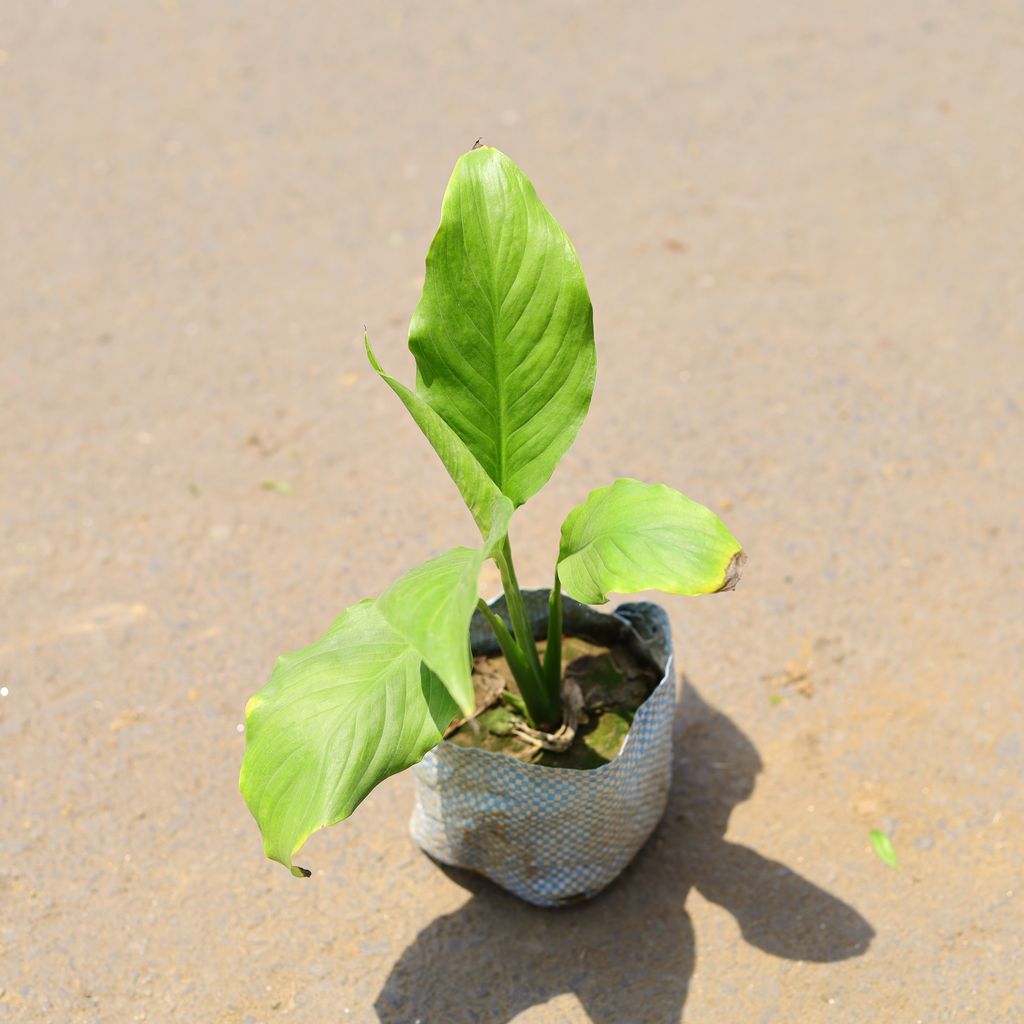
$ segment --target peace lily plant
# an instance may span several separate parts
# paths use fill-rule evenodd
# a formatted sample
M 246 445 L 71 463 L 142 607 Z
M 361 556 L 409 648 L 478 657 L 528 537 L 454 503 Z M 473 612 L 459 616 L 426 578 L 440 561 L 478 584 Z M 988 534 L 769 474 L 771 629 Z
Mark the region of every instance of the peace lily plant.
M 454 548 L 409 571 L 380 594 L 345 610 L 320 640 L 278 659 L 268 683 L 248 701 L 240 789 L 261 830 L 266 855 L 302 877 L 310 873 L 292 860 L 312 832 L 346 818 L 379 782 L 421 761 L 455 720 L 475 711 L 468 627 L 477 608 L 490 623 L 520 693 L 509 698 L 530 728 L 557 729 L 562 717 L 561 686 L 562 594 L 586 604 L 602 604 L 611 592 L 626 594 L 652 589 L 694 596 L 733 588 L 744 556 L 739 544 L 715 514 L 670 487 L 623 478 L 594 491 L 564 519 L 550 602 L 546 647 L 540 655 L 517 581 L 508 534 L 512 514 L 546 483 L 583 423 L 593 392 L 596 363 L 591 302 L 575 248 L 518 167 L 497 149 L 481 146 L 460 157 L 444 195 L 440 226 L 427 254 L 424 289 L 411 321 L 408 344 L 418 366 L 414 389 L 386 374 L 365 339 L 369 363 L 410 412 L 455 483 L 481 534 L 478 546 Z M 478 576 L 488 558 L 497 563 L 507 604 L 508 622 L 478 598 Z

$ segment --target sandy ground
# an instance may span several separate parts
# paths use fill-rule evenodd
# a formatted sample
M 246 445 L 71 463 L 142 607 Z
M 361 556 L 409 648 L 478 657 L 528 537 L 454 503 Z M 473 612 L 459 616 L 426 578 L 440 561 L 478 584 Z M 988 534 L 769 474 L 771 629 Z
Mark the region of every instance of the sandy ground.
M 444 1024 L 1019 1021 L 1024 1018 L 1022 830 L 1022 372 L 1024 368 L 1024 14 L 1016 3 L 961 3 L 415 4 L 11 2 L 0 13 L 0 356 L 0 1021 Z M 391 779 L 346 823 L 310 841 L 306 882 L 263 860 L 256 829 L 236 790 L 242 708 L 280 653 L 311 642 L 342 608 L 432 554 L 475 535 L 452 487 L 394 398 L 363 364 L 363 322 L 389 368 L 411 379 L 404 337 L 453 160 L 480 135 L 518 160 L 574 239 L 588 274 L 598 326 L 599 382 L 590 418 L 548 489 L 516 518 L 515 539 L 523 583 L 547 586 L 561 516 L 590 489 L 623 474 L 668 482 L 721 511 L 751 555 L 740 590 L 707 600 L 668 599 L 683 666 L 675 785 L 666 821 L 624 878 L 591 905 L 556 913 L 533 910 L 485 884 L 441 872 L 406 837 L 412 780 Z M 869 847 L 870 828 L 890 831 L 903 867 L 888 869 Z

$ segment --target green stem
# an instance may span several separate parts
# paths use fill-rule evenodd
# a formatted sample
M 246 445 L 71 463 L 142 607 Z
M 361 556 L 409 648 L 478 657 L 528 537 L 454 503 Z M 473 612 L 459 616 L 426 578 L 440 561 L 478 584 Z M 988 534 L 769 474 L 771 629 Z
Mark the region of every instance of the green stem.
M 512 560 L 510 543 L 507 536 L 496 553 L 495 557 L 501 576 L 507 606 L 517 644 L 527 658 L 538 678 L 542 678 L 542 669 L 531 625 L 528 618 Z
M 495 559 L 500 571 L 508 610 L 517 646 L 532 670 L 534 683 L 531 687 L 532 695 L 522 694 L 533 716 L 539 723 L 558 724 L 561 719 L 561 704 L 558 684 L 552 689 L 547 683 L 512 561 L 510 542 L 507 537 L 495 553 Z
M 503 654 L 517 683 L 530 720 L 529 724 L 536 725 L 539 720 L 533 711 L 538 705 L 539 690 L 536 677 L 524 654 L 516 644 L 505 623 L 483 600 L 479 598 L 477 607 L 491 625 Z
M 543 669 L 546 689 L 550 692 L 559 693 L 561 686 L 561 672 L 563 604 L 557 567 L 550 596 L 547 642 L 545 652 Z

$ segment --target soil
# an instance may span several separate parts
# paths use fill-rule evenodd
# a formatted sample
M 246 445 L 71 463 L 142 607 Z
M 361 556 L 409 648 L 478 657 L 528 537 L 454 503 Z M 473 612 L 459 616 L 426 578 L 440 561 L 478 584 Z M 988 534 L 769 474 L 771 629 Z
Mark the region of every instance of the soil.
M 649 666 L 641 663 L 622 647 L 613 649 L 566 636 L 563 640 L 563 686 L 579 686 L 583 706 L 572 743 L 564 752 L 545 750 L 516 730 L 527 723 L 515 708 L 519 690 L 504 658 L 482 656 L 474 659 L 473 681 L 477 700 L 477 710 L 473 717 L 457 725 L 446 738 L 458 745 L 504 753 L 527 762 L 568 769 L 592 769 L 607 763 L 618 755 L 637 710 L 659 683 L 661 677 Z

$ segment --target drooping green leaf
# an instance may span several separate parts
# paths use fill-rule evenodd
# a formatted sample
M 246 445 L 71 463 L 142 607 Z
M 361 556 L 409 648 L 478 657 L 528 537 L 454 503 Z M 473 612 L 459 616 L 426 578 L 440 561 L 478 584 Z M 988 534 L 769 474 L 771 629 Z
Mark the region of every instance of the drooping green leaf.
M 506 500 L 495 483 L 487 474 L 461 439 L 422 397 L 386 373 L 379 364 L 370 345 L 368 336 L 364 336 L 367 355 L 372 367 L 404 404 L 435 450 L 458 489 L 485 539 L 492 531 L 495 512 L 502 508 L 499 499 Z
M 482 554 L 485 559 L 492 557 L 505 541 L 507 537 L 511 519 L 516 509 L 510 500 L 502 494 L 495 498 L 489 511 L 485 517 L 489 528 L 483 534 L 484 543 L 482 549 Z
M 585 501 L 570 512 L 563 524 L 557 572 L 565 592 L 582 603 L 602 604 L 611 592 L 626 594 L 651 589 L 677 594 L 700 594 L 732 589 L 738 581 L 740 567 L 745 557 L 738 542 L 714 513 L 667 486 L 623 478 L 609 486 L 592 491 Z
M 532 185 L 510 159 L 493 148 L 483 147 L 461 156 L 443 198 L 441 224 L 428 252 L 423 292 L 410 326 L 409 346 L 417 362 L 417 393 L 458 437 L 490 479 L 518 506 L 542 487 L 573 440 L 585 416 L 592 396 L 596 365 L 591 304 L 579 260 L 568 237 L 538 198 Z M 437 441 L 437 427 L 399 391 L 465 495 L 466 489 Z
M 423 564 L 405 575 L 380 595 L 376 603 L 380 613 L 440 678 L 464 713 L 472 713 L 474 705 L 470 665 L 467 644 L 468 626 L 478 599 L 477 582 L 484 557 L 478 549 L 456 548 Z
M 345 612 L 322 639 L 301 651 L 279 658 L 268 684 L 250 700 L 246 710 L 246 751 L 239 785 L 263 833 L 266 854 L 301 875 L 290 859 L 313 831 L 347 817 L 372 788 L 387 777 L 419 761 L 439 740 L 459 710 L 470 715 L 474 707 L 468 639 L 480 568 L 506 534 L 513 507 L 508 499 L 498 494 L 487 517 L 491 530 L 481 549 L 455 548 L 406 573 L 374 601 L 363 601 Z
M 437 674 L 465 714 L 471 714 L 475 706 L 467 641 L 470 622 L 478 600 L 478 580 L 481 567 L 495 545 L 507 531 L 513 507 L 509 500 L 500 495 L 490 516 L 491 534 L 483 549 L 456 548 L 432 559 L 401 577 L 377 599 L 379 611 L 392 627 L 409 642 L 426 664 Z
M 443 683 L 428 669 L 413 646 L 387 622 L 374 601 L 363 601 L 344 612 L 322 639 L 302 650 L 280 658 L 267 685 L 249 701 L 246 711 L 246 749 L 239 782 L 240 789 L 263 834 L 266 855 L 288 867 L 298 877 L 310 872 L 293 864 L 292 858 L 312 832 L 346 818 L 380 781 L 418 762 L 440 740 L 458 709 Z
M 874 829 L 869 832 L 869 836 L 874 852 L 889 867 L 899 869 L 899 864 L 895 849 L 890 837 L 880 830 Z

